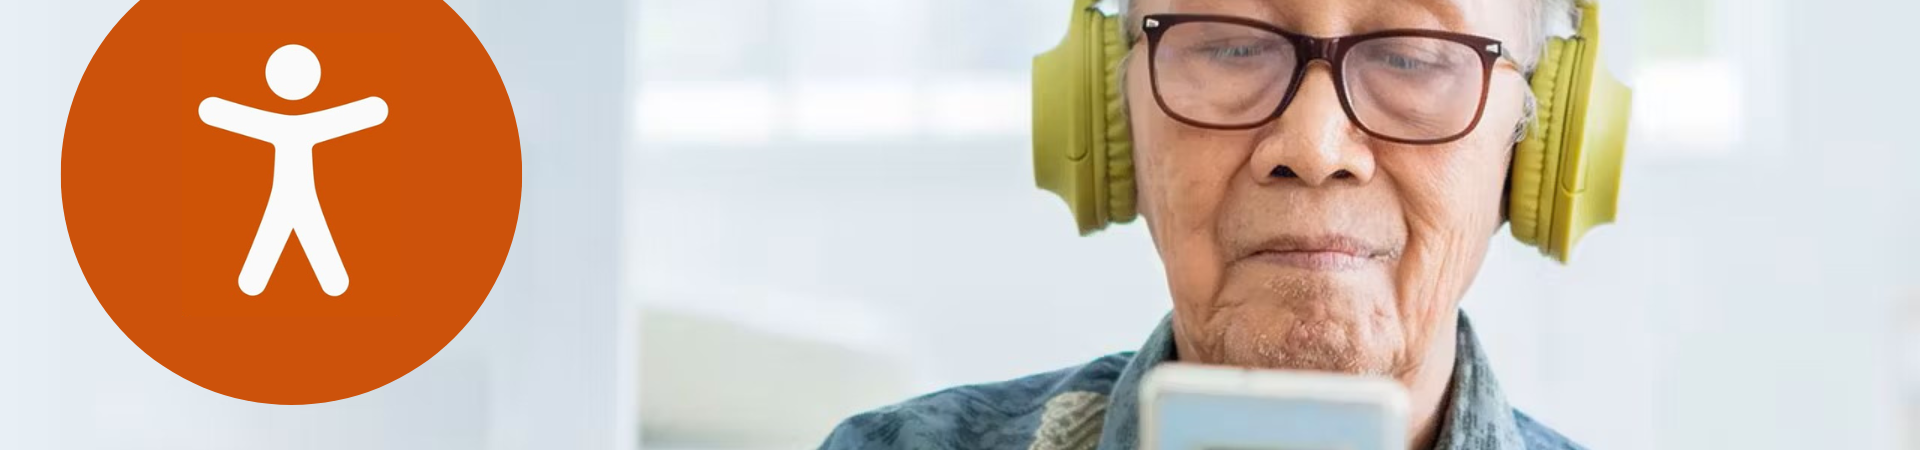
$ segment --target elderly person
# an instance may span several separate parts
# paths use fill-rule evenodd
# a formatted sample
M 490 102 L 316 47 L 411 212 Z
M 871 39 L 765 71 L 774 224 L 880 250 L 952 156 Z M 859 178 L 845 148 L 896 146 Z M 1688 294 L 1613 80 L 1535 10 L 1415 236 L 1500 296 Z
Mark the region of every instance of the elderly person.
M 1570 0 L 1136 0 L 1122 5 L 1128 52 L 1121 79 L 1133 138 L 1139 208 L 1165 267 L 1174 310 L 1138 351 L 1111 355 L 1080 366 L 999 383 L 953 388 L 849 418 L 827 438 L 824 448 L 1132 448 L 1137 446 L 1138 384 L 1148 368 L 1171 361 L 1253 368 L 1308 370 L 1391 377 L 1411 395 L 1408 449 L 1558 449 L 1578 446 L 1507 404 L 1468 322 L 1457 307 L 1480 268 L 1492 238 L 1502 226 L 1514 146 L 1533 116 L 1528 78 L 1549 35 L 1571 29 L 1578 13 Z M 1437 61 L 1418 40 L 1330 52 L 1301 68 L 1291 64 L 1293 51 L 1313 53 L 1333 48 L 1295 49 L 1279 36 L 1334 37 L 1392 29 L 1436 30 L 1499 54 L 1497 62 Z M 1470 64 L 1472 83 L 1466 96 L 1453 85 L 1421 84 L 1400 91 L 1359 87 L 1363 83 L 1382 83 L 1430 64 Z M 1172 20 L 1209 22 L 1183 32 L 1150 30 Z M 1173 67 L 1196 57 L 1217 70 Z

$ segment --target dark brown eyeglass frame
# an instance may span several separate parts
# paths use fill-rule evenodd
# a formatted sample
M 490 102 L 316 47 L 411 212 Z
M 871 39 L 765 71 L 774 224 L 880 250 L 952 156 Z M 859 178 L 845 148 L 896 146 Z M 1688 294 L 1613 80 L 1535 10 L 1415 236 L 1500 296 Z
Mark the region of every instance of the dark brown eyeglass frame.
M 1244 130 L 1262 127 L 1282 116 L 1299 91 L 1311 62 L 1315 60 L 1325 61 L 1329 67 L 1340 103 L 1349 120 L 1370 136 L 1392 142 L 1415 145 L 1431 145 L 1455 141 L 1471 133 L 1481 120 L 1489 94 L 1491 77 L 1498 60 L 1507 56 L 1503 42 L 1485 37 L 1437 30 L 1417 29 L 1392 29 L 1338 37 L 1315 37 L 1288 31 L 1258 20 L 1234 16 L 1195 14 L 1155 14 L 1142 17 L 1142 27 L 1148 42 L 1149 68 L 1155 99 L 1163 112 L 1180 122 L 1202 128 L 1225 130 Z M 1482 64 L 1482 83 L 1473 118 L 1464 129 L 1453 135 L 1431 139 L 1404 139 L 1375 131 L 1359 118 L 1349 97 L 1344 72 L 1344 64 L 1348 51 L 1360 44 L 1377 38 L 1416 37 L 1439 39 L 1466 45 L 1480 56 Z M 1245 124 L 1217 124 L 1189 118 L 1172 109 L 1161 95 L 1157 55 L 1162 36 L 1170 29 L 1182 23 L 1222 23 L 1249 27 L 1273 33 L 1289 40 L 1296 48 L 1296 64 L 1286 93 L 1277 107 L 1265 118 Z

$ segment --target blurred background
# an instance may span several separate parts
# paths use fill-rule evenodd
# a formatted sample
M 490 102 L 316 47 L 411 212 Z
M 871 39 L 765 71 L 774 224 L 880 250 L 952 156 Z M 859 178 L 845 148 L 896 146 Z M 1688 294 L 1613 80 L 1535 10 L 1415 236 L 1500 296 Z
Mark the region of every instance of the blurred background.
M 1032 186 L 1029 149 L 1028 61 L 1062 37 L 1068 10 L 1065 0 L 450 0 L 493 54 L 520 116 L 526 186 L 519 231 L 498 287 L 465 331 L 435 358 L 392 385 L 351 399 L 302 407 L 258 405 L 210 393 L 166 371 L 124 338 L 89 293 L 64 236 L 57 179 L 63 116 L 89 56 L 131 1 L 0 2 L 0 324 L 0 448 L 107 449 L 557 448 L 764 449 L 812 447 L 845 416 L 955 384 L 995 381 L 1077 364 L 1138 346 L 1170 306 L 1158 261 L 1141 224 L 1078 238 L 1062 202 Z M 1920 67 L 1900 46 L 1920 5 L 1888 0 L 1604 0 L 1607 62 L 1638 91 L 1618 224 L 1599 229 L 1562 268 L 1501 235 L 1466 303 L 1511 402 L 1591 448 L 1920 449 L 1920 237 L 1919 149 L 1909 140 L 1920 92 L 1908 77 Z

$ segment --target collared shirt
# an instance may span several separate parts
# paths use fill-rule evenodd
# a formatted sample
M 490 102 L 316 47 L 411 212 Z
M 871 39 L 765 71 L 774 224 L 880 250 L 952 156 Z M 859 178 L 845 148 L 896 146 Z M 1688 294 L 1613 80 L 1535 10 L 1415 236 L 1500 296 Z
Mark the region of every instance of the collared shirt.
M 838 426 L 822 445 L 821 449 L 1133 449 L 1138 447 L 1138 384 L 1148 369 L 1176 358 L 1170 314 L 1139 351 L 1105 356 L 1084 365 L 1003 382 L 952 388 L 852 417 Z M 1517 450 L 1572 449 L 1582 448 L 1508 405 L 1464 313 L 1459 318 L 1456 358 L 1435 446 L 1435 450 Z

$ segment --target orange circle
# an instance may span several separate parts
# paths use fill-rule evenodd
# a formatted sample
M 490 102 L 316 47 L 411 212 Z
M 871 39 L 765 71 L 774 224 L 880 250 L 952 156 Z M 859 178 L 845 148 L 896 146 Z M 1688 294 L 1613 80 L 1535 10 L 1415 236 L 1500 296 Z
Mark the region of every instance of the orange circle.
M 123 332 L 158 363 L 195 384 L 234 398 L 270 404 L 309 404 L 349 398 L 392 382 L 431 358 L 461 331 L 488 295 L 508 254 L 518 215 L 521 187 L 519 137 L 507 92 L 486 50 L 455 12 L 440 1 L 361 0 L 298 2 L 148 0 L 137 3 L 111 31 L 90 62 L 71 106 L 62 156 L 62 193 L 69 234 L 79 263 L 98 300 Z M 272 114 L 302 117 L 377 96 L 389 106 L 383 123 L 311 146 L 311 186 L 350 284 L 338 297 L 324 292 L 305 244 L 324 236 L 310 227 L 292 229 L 262 291 L 248 296 L 237 280 L 254 242 L 270 215 L 267 207 L 280 164 L 299 162 L 274 143 L 207 125 L 199 108 L 210 96 Z M 287 100 L 268 87 L 265 65 L 278 48 L 296 44 L 311 50 L 320 65 L 318 88 L 300 100 Z M 304 120 L 289 128 L 313 127 L 316 120 Z

